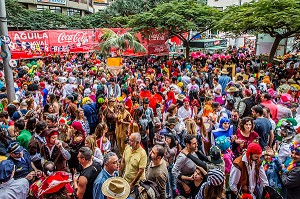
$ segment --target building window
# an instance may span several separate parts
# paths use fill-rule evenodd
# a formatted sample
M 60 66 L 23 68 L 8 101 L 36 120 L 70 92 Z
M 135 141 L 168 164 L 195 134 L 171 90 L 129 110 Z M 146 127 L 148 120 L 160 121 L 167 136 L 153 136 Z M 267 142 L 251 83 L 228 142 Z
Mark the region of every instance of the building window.
M 53 13 L 62 13 L 62 8 L 60 7 L 54 6 L 50 6 L 50 11 Z
M 50 9 L 49 6 L 41 5 L 37 5 L 37 9 L 38 11 L 49 10 Z
M 76 9 L 68 8 L 67 10 L 67 14 L 68 16 L 79 15 L 81 16 L 81 11 Z

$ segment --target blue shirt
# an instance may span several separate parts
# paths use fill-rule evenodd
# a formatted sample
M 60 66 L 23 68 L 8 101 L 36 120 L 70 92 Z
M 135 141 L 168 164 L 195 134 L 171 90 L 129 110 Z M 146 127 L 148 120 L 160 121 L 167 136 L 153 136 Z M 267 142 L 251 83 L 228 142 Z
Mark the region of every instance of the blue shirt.
M 107 197 L 103 195 L 102 190 L 102 184 L 108 179 L 112 177 L 116 177 L 118 176 L 118 172 L 116 171 L 111 175 L 104 169 L 106 168 L 102 169 L 98 176 L 94 182 L 93 189 L 93 199 L 107 199 Z
M 231 80 L 231 78 L 229 76 L 225 75 L 221 75 L 219 78 L 218 82 L 222 87 L 222 94 L 226 94 L 226 90 L 225 90 L 227 85 Z

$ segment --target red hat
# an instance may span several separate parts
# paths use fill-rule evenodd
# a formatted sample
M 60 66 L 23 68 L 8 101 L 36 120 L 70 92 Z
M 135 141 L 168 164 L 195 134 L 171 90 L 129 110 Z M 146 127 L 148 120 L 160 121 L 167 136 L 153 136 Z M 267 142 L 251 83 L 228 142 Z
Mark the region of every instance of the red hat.
M 77 131 L 78 131 L 84 135 L 85 135 L 85 132 L 81 123 L 77 121 L 75 121 L 70 125 Z
M 40 84 L 40 87 L 45 88 L 45 83 L 44 82 L 40 82 L 39 86 Z
M 61 189 L 67 184 L 70 182 L 69 175 L 67 174 L 68 173 L 64 174 L 65 172 L 56 172 L 52 175 L 47 177 L 42 183 L 40 187 L 38 192 L 38 196 L 42 196 L 44 194 L 49 194 L 57 192 Z
M 252 91 L 249 89 L 245 89 L 244 92 L 247 97 L 251 96 L 252 95 Z
M 290 102 L 293 100 L 293 99 L 290 94 L 284 93 L 282 94 L 281 94 L 280 98 L 281 102 L 285 103 Z
M 183 103 L 188 102 L 190 102 L 189 97 L 188 99 L 187 97 L 183 99 Z
M 246 154 L 247 157 L 250 157 L 251 154 L 260 154 L 261 156 L 262 152 L 262 149 L 260 145 L 256 143 L 250 143 L 248 146 Z

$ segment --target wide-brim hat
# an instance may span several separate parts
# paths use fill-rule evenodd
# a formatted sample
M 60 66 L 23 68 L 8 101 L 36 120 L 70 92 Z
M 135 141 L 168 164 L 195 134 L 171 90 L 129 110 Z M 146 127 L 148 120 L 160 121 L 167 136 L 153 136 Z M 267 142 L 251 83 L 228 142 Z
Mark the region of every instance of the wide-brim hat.
M 238 92 L 240 90 L 234 86 L 232 86 L 225 91 L 229 93 L 235 92 Z
M 183 101 L 186 97 L 186 96 L 182 94 L 179 94 L 175 96 L 176 99 L 180 101 Z
M 67 184 L 70 182 L 69 176 L 67 173 L 63 172 L 55 172 L 54 174 L 47 177 L 42 183 L 39 189 L 38 194 L 40 196 L 44 195 L 45 194 L 49 194 L 58 192 L 61 189 Z
M 296 84 L 296 81 L 293 79 L 288 79 L 288 83 Z
M 109 99 L 108 97 L 108 102 L 115 102 L 116 100 L 116 98 L 110 97 Z
M 124 179 L 120 177 L 111 177 L 104 182 L 102 186 L 102 192 L 105 196 L 118 199 L 125 199 L 129 196 L 130 192 L 130 186 L 128 182 Z
M 227 69 L 223 68 L 221 71 L 221 74 L 229 74 L 229 71 L 228 73 Z
M 176 117 L 169 117 L 167 121 L 166 122 L 167 127 L 168 126 L 172 125 L 176 125 L 177 124 L 177 120 Z

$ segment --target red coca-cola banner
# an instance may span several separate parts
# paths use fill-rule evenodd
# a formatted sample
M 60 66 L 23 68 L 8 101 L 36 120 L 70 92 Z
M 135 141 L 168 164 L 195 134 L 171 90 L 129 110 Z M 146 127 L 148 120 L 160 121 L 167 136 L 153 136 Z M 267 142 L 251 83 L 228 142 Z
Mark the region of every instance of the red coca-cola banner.
M 97 45 L 100 41 L 100 39 L 103 34 L 103 29 L 83 29 L 81 30 L 56 30 L 34 31 L 10 31 L 9 34 L 12 42 L 9 46 L 12 54 L 12 59 L 25 59 L 37 57 L 41 57 L 56 54 L 74 53 L 81 52 L 88 52 L 93 51 L 93 47 Z M 156 31 L 154 28 L 151 33 L 146 39 L 142 39 L 141 34 L 135 34 L 141 43 L 149 51 L 146 54 L 161 54 L 161 52 L 168 53 L 168 49 L 165 44 L 166 39 L 167 39 L 165 34 Z M 135 53 L 131 50 L 127 50 L 129 51 L 124 53 L 126 55 L 137 56 L 146 55 L 143 53 Z M 112 30 L 117 33 L 121 34 L 125 33 L 129 29 L 113 28 Z M 164 50 L 157 50 L 160 45 Z M 149 46 L 153 46 L 157 46 L 155 48 Z

